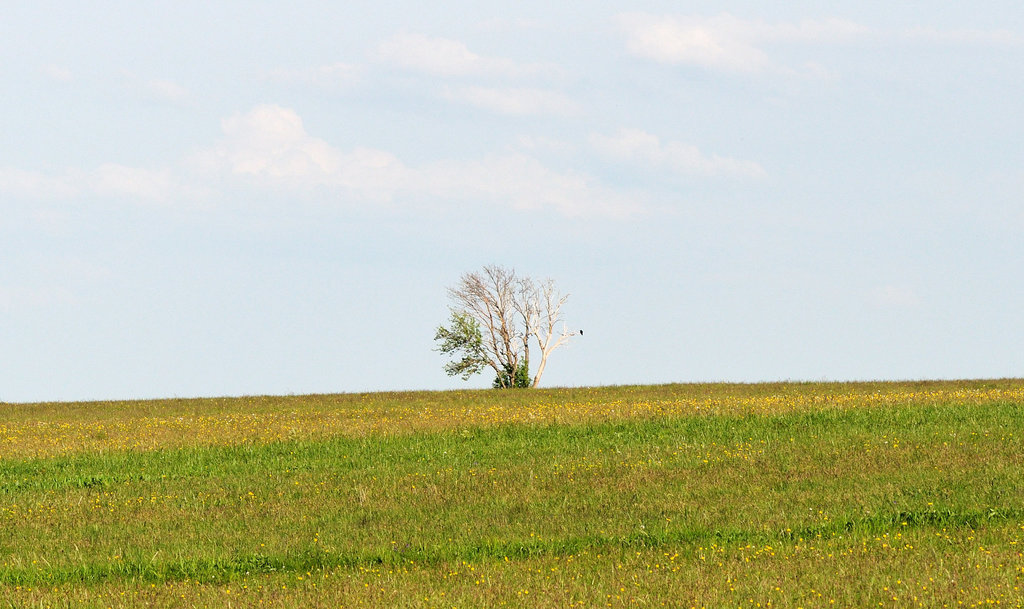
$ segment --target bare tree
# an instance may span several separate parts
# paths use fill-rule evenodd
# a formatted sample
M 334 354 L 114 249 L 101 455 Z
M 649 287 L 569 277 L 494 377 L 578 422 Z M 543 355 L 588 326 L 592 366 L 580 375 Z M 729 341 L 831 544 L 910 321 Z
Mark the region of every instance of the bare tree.
M 532 316 L 528 316 L 527 333 L 536 339 L 541 355 L 536 374 L 533 380 L 532 387 L 538 386 L 549 356 L 555 349 L 567 343 L 577 333 L 569 331 L 561 316 L 561 309 L 570 295 L 560 295 L 552 279 L 547 279 L 538 285 L 531 281 L 526 282 L 524 289 L 524 300 L 529 303 L 526 308 L 532 311 Z M 560 333 L 556 335 L 555 326 L 561 322 L 562 326 Z
M 561 318 L 561 309 L 569 296 L 560 294 L 551 279 L 539 283 L 528 277 L 519 277 L 514 270 L 498 266 L 485 266 L 482 272 L 465 273 L 456 286 L 448 289 L 451 306 L 451 326 L 438 328 L 435 340 L 443 341 L 438 350 L 447 355 L 460 354 L 462 358 L 446 365 L 445 370 L 451 375 L 460 374 L 464 380 L 488 366 L 496 372 L 495 387 L 511 387 L 538 386 L 548 359 L 552 351 L 568 342 L 575 333 L 570 333 Z M 535 341 L 541 355 L 539 365 L 531 383 L 529 379 L 530 341 Z M 556 335 L 555 325 L 562 322 L 562 331 Z

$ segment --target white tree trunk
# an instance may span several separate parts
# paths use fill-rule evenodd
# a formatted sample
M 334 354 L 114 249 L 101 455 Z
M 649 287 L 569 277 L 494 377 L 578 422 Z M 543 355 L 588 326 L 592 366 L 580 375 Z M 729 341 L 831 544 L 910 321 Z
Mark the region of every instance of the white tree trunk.
M 561 309 L 569 296 L 559 294 L 551 279 L 538 283 L 527 277 L 517 277 L 515 271 L 496 266 L 485 266 L 482 273 L 468 273 L 463 275 L 458 285 L 448 290 L 454 310 L 462 311 L 473 317 L 480 325 L 485 359 L 501 380 L 505 373 L 511 373 L 513 382 L 520 365 L 529 361 L 531 340 L 535 340 L 541 355 L 531 387 L 538 386 L 551 352 L 568 342 L 572 335 L 562 323 L 562 332 L 556 335 L 555 326 L 562 322 Z

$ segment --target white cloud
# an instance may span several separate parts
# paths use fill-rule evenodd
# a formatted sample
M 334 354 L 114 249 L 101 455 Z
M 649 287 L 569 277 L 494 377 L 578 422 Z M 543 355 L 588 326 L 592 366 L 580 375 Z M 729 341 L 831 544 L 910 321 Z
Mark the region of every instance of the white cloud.
M 524 150 L 536 150 L 563 153 L 570 152 L 575 148 L 572 144 L 566 141 L 554 138 L 544 136 L 526 135 L 522 135 L 517 138 L 517 145 Z
M 510 77 L 531 75 L 552 72 L 554 68 L 539 64 L 524 64 L 503 58 L 482 56 L 473 52 L 462 42 L 445 38 L 431 37 L 420 34 L 406 33 L 393 36 L 381 42 L 378 48 L 378 54 L 386 62 L 399 67 L 446 77 L 471 76 L 497 76 Z
M 10 312 L 18 310 L 38 309 L 64 305 L 75 304 L 77 299 L 74 293 L 67 288 L 59 285 L 39 286 L 22 286 L 0 285 L 0 310 Z
M 142 77 L 128 71 L 123 71 L 124 85 L 127 89 L 141 96 L 152 100 L 179 105 L 186 105 L 192 102 L 192 96 L 189 90 L 181 85 L 169 79 Z
M 105 163 L 85 177 L 88 190 L 98 195 L 112 197 L 122 197 L 158 201 L 166 200 L 179 192 L 183 189 L 176 183 L 169 169 L 152 170 L 109 163 Z
M 384 151 L 362 148 L 346 153 L 307 133 L 299 116 L 293 110 L 274 105 L 261 105 L 246 113 L 222 120 L 223 138 L 212 148 L 199 153 L 193 158 L 201 169 L 257 179 L 263 183 L 308 187 L 323 185 L 343 187 L 379 198 L 388 198 L 391 192 L 405 180 L 405 168 L 396 157 Z
M 555 23 L 549 20 L 514 17 L 506 17 L 486 19 L 477 23 L 477 28 L 486 31 L 547 30 L 560 27 Z
M 761 21 L 740 19 L 727 14 L 710 17 L 688 16 L 659 16 L 647 14 L 627 14 L 619 16 L 619 24 L 626 35 L 627 50 L 634 55 L 663 63 L 691 65 L 712 69 L 740 72 L 754 72 L 770 70 L 790 71 L 772 60 L 762 47 L 766 43 L 793 42 L 825 42 L 832 43 L 851 40 L 867 32 L 866 28 L 850 21 L 838 19 L 804 20 L 794 23 L 770 24 Z
M 969 29 L 947 30 L 939 30 L 932 27 L 918 26 L 903 31 L 901 37 L 911 41 L 917 41 L 940 44 L 975 44 L 1001 46 L 1021 45 L 1022 41 L 1020 37 L 1012 32 L 1003 29 L 991 30 Z
M 65 200 L 89 195 L 130 199 L 151 202 L 166 202 L 197 199 L 205 195 L 202 189 L 188 187 L 179 182 L 169 169 L 145 169 L 106 162 L 93 170 L 70 169 L 58 175 L 54 175 L 11 168 L 0 168 L 0 193 L 16 198 L 44 200 Z
M 447 99 L 466 103 L 501 114 L 512 115 L 527 115 L 546 114 L 565 115 L 572 114 L 578 110 L 577 104 L 561 93 L 538 88 L 496 88 L 471 86 L 448 89 L 444 95 Z
M 332 64 L 307 68 L 293 69 L 280 69 L 271 71 L 268 76 L 273 80 L 289 84 L 304 84 L 326 89 L 334 89 L 350 87 L 362 77 L 362 68 L 357 65 L 339 62 Z
M 627 48 L 633 55 L 665 63 L 698 65 L 703 67 L 747 71 L 763 68 L 769 64 L 768 57 L 748 40 L 719 28 L 702 25 L 699 19 L 686 18 L 656 17 L 648 15 L 629 15 L 621 18 L 620 22 L 627 35 Z
M 52 176 L 41 173 L 6 167 L 0 167 L 0 192 L 11 197 L 37 199 L 61 199 L 75 196 L 80 191 L 67 176 Z
M 444 76 L 455 76 L 479 73 L 486 70 L 487 60 L 472 52 L 462 42 L 441 38 L 433 38 L 417 34 L 400 34 L 384 40 L 379 46 L 378 51 L 383 60 L 398 66 Z
M 365 148 L 345 152 L 307 133 L 299 116 L 291 109 L 270 105 L 265 105 L 223 121 L 224 138 L 211 149 L 197 154 L 195 161 L 204 169 L 228 173 L 238 179 L 255 180 L 258 184 L 302 189 L 314 187 L 335 188 L 368 201 L 391 201 L 400 196 L 409 202 L 460 200 L 479 201 L 521 209 L 552 209 L 566 216 L 601 215 L 626 215 L 641 210 L 636 201 L 602 187 L 586 175 L 552 171 L 533 158 L 522 154 L 495 156 L 476 161 L 446 160 L 410 168 L 390 152 Z
M 592 177 L 578 172 L 552 170 L 528 154 L 512 152 L 473 160 L 443 160 L 410 167 L 389 151 L 362 147 L 344 150 L 309 134 L 295 110 L 274 105 L 262 105 L 222 121 L 223 136 L 210 148 L 195 153 L 183 166 L 193 171 L 192 176 L 172 167 L 151 169 L 106 162 L 91 170 L 70 169 L 57 175 L 0 167 L 0 194 L 13 198 L 69 200 L 85 196 L 165 204 L 209 200 L 213 187 L 231 188 L 231 183 L 306 192 L 312 189 L 334 191 L 343 196 L 338 199 L 374 203 L 401 200 L 403 204 L 442 208 L 454 202 L 472 202 L 523 210 L 551 210 L 565 216 L 624 216 L 643 212 L 645 203 L 632 195 L 607 188 Z M 721 171 L 735 161 L 700 157 L 704 170 Z M 669 143 L 660 154 L 670 163 L 675 148 Z M 641 147 L 641 152 L 650 156 L 651 151 Z
M 48 77 L 56 81 L 63 82 L 70 82 L 73 78 L 73 74 L 67 67 L 54 64 L 49 64 L 42 67 L 43 73 Z
M 445 78 L 472 79 L 518 79 L 560 75 L 558 67 L 547 64 L 517 62 L 506 58 L 482 56 L 472 51 L 461 41 L 408 33 L 393 36 L 381 42 L 378 48 L 378 55 L 385 63 L 405 69 Z M 533 86 L 484 86 L 464 84 L 452 85 L 440 89 L 440 96 L 449 101 L 467 104 L 504 115 L 573 114 L 579 106 L 563 93 Z
M 300 118 L 294 111 L 273 105 L 262 105 L 245 114 L 238 114 L 222 121 L 222 129 L 225 137 L 217 146 L 203 155 L 202 159 L 210 167 L 227 170 L 232 173 L 266 177 L 276 179 L 298 178 L 303 179 L 332 174 L 337 171 L 342 161 L 341 155 L 325 142 L 307 135 Z
M 873 305 L 880 308 L 912 308 L 920 305 L 920 300 L 914 290 L 906 286 L 890 285 L 877 286 L 871 293 L 870 299 Z
M 182 103 L 188 101 L 190 94 L 188 90 L 182 86 L 172 81 L 163 79 L 150 79 L 144 83 L 145 88 L 152 96 L 164 100 L 177 103 Z
M 674 141 L 662 142 L 657 136 L 638 129 L 621 129 L 615 136 L 593 134 L 590 139 L 591 143 L 599 152 L 612 159 L 644 164 L 657 168 L 662 168 L 682 174 L 711 177 L 716 176 L 758 178 L 767 176 L 767 172 L 756 162 L 704 154 L 696 146 Z
M 768 23 L 764 21 L 740 19 L 726 13 L 711 17 L 656 15 L 641 13 L 630 13 L 618 16 L 618 24 L 626 36 L 626 48 L 633 55 L 663 63 L 694 66 L 715 70 L 748 73 L 768 71 L 822 77 L 832 74 L 827 68 L 810 62 L 797 69 L 784 65 L 771 58 L 766 49 L 775 44 L 841 44 L 861 40 L 891 40 L 945 44 L 975 44 L 1008 45 L 1022 44 L 1021 38 L 1007 30 L 982 30 L 974 29 L 944 30 L 921 26 L 893 32 L 872 29 L 849 20 L 836 18 L 808 19 L 785 23 Z
M 516 209 L 527 210 L 551 208 L 568 217 L 602 216 L 621 217 L 643 212 L 643 205 L 636 198 L 601 187 L 591 177 L 577 173 L 560 173 L 549 169 L 533 158 L 522 154 L 510 154 L 492 157 L 479 161 L 447 161 L 424 167 L 417 171 L 420 187 L 438 196 L 479 199 L 509 204 Z

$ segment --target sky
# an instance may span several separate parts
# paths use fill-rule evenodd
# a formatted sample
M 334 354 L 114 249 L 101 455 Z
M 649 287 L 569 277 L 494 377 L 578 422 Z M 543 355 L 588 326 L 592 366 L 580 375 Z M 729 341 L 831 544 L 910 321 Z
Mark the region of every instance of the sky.
M 313 2 L 33 2 L 0 3 L 0 401 L 18 402 L 488 387 L 490 374 L 465 381 L 445 376 L 432 336 L 449 315 L 446 291 L 463 274 L 496 263 L 537 279 L 552 278 L 568 298 L 565 323 L 586 333 L 552 354 L 541 385 L 568 386 L 674 382 L 1024 377 L 1024 15 L 1017 2 L 591 2 Z

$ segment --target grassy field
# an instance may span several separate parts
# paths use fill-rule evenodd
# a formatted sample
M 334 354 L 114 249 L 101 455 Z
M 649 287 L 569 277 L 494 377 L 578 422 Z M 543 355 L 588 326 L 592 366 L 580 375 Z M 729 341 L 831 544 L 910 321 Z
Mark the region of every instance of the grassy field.
M 865 607 L 1024 606 L 1024 380 L 923 383 L 692 385 L 582 389 L 333 395 L 0 406 L 0 607 Z

